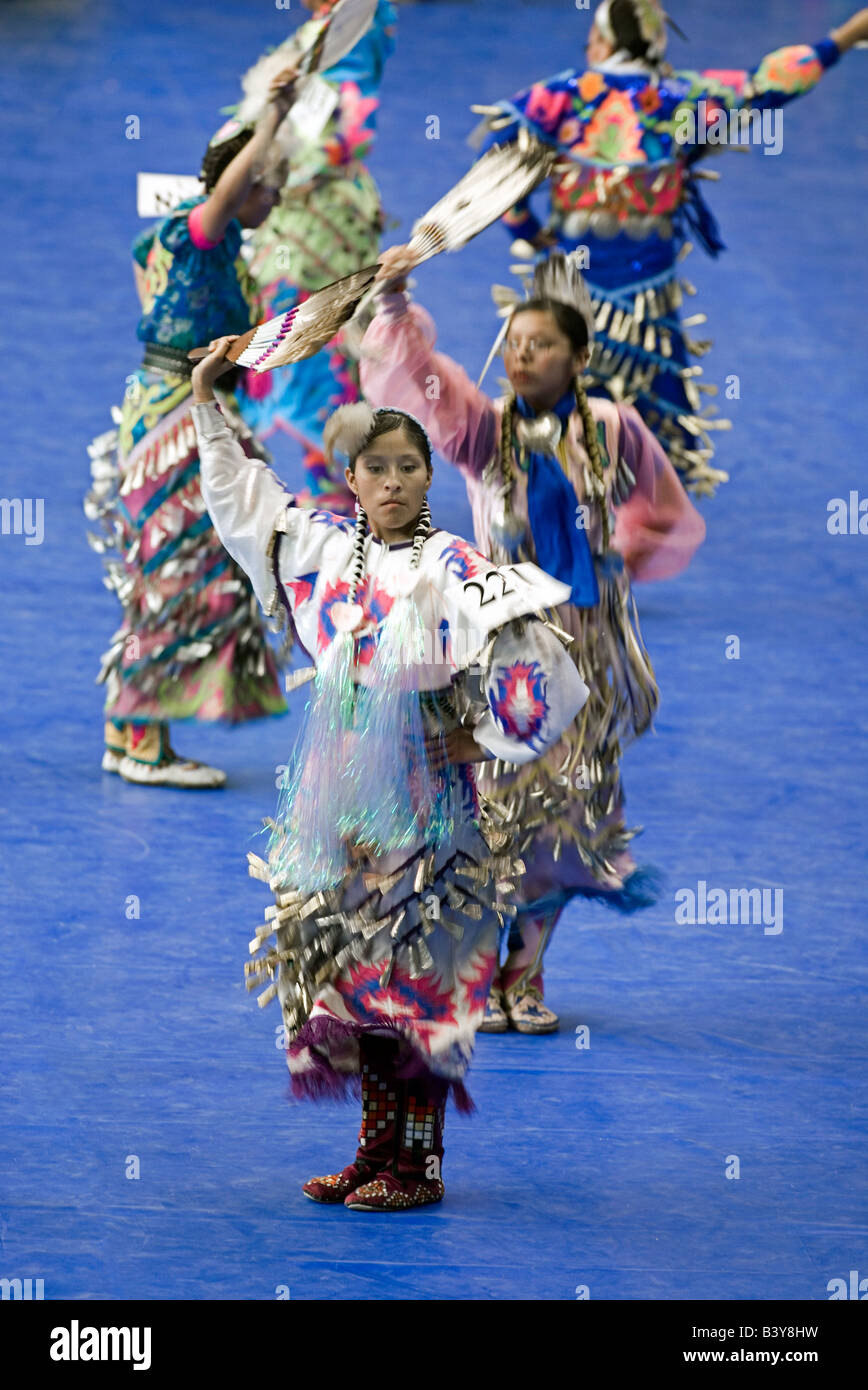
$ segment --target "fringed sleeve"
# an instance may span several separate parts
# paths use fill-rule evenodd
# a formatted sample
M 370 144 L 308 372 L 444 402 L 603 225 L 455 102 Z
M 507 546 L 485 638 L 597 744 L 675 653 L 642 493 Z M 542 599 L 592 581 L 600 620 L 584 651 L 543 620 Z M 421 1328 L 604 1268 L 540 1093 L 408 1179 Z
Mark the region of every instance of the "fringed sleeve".
M 633 407 L 619 406 L 621 458 L 635 478 L 635 484 L 626 501 L 616 507 L 613 546 L 623 557 L 631 579 L 639 582 L 669 578 L 684 570 L 705 538 L 706 528 L 704 520 L 690 500 L 674 468 L 658 442 Z
M 430 315 L 419 305 L 410 304 L 405 294 L 383 295 L 377 314 L 366 331 L 362 346 L 361 367 L 361 386 L 364 397 L 374 407 L 394 406 L 415 415 L 425 427 L 437 452 L 467 475 L 478 478 L 491 459 L 497 440 L 498 416 L 490 399 L 475 387 L 461 367 L 445 355 L 435 351 L 436 330 Z

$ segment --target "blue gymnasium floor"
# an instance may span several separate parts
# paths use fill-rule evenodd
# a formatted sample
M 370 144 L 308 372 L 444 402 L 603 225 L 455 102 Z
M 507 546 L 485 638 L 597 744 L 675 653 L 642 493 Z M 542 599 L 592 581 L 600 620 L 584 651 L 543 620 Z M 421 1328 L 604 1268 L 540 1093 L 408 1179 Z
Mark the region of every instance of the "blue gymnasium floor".
M 69 3 L 5 3 L 0 36 L 7 66 L 4 290 L 5 495 L 45 497 L 44 544 L 0 536 L 3 583 L 3 1053 L 0 1146 L 0 1276 L 44 1278 L 46 1298 L 273 1299 L 280 1284 L 296 1299 L 573 1299 L 582 1284 L 594 1299 L 826 1299 L 829 1279 L 868 1272 L 865 1190 L 865 717 L 867 537 L 827 535 L 826 502 L 865 486 L 865 243 L 868 53 L 851 54 L 812 95 L 787 109 L 782 157 L 724 154 L 711 196 L 730 249 L 716 266 L 695 252 L 687 266 L 716 342 L 705 379 L 741 378 L 719 457 L 734 480 L 706 510 L 710 538 L 685 578 L 639 591 L 645 631 L 664 693 L 657 729 L 625 761 L 632 819 L 646 826 L 639 857 L 664 869 L 667 888 L 657 907 L 627 921 L 579 904 L 568 912 L 549 956 L 549 996 L 564 1025 L 552 1038 L 481 1037 L 471 1078 L 479 1115 L 447 1121 L 444 1205 L 388 1220 L 314 1207 L 299 1192 L 304 1179 L 348 1160 L 358 1124 L 355 1106 L 288 1106 L 274 1010 L 258 1011 L 240 981 L 247 940 L 266 899 L 243 865 L 250 834 L 274 803 L 275 767 L 286 760 L 297 718 L 236 730 L 178 728 L 179 747 L 229 768 L 229 789 L 216 795 L 140 790 L 99 772 L 101 694 L 92 681 L 117 616 L 85 539 L 86 442 L 104 429 L 137 357 L 131 260 L 136 170 L 194 171 L 220 106 L 234 97 L 239 71 L 295 20 L 267 4 L 157 0 L 144 7 Z M 407 225 L 465 169 L 469 102 L 505 94 L 578 58 L 588 18 L 570 4 L 486 2 L 402 7 L 398 51 L 387 71 L 375 167 L 388 209 Z M 673 44 L 675 62 L 722 67 L 749 63 L 780 43 L 817 39 L 849 11 L 837 0 L 673 4 L 691 45 Z M 496 227 L 463 252 L 422 268 L 417 294 L 437 316 L 445 349 L 478 371 L 494 330 L 487 286 L 508 278 L 508 240 Z M 783 888 L 783 930 L 677 925 L 674 893 L 701 880 L 712 886 Z M 470 535 L 463 485 L 441 465 L 434 491 L 434 515 Z M 423 138 L 428 115 L 441 117 L 440 142 Z M 141 140 L 124 139 L 127 115 L 140 115 Z M 139 1156 L 140 1180 L 125 1177 L 127 1155 Z M 724 659 L 730 635 L 740 637 L 740 660 Z M 724 1177 L 728 1155 L 740 1158 L 740 1179 Z M 128 896 L 140 899 L 140 919 L 126 920 Z M 590 1048 L 576 1048 L 577 1026 L 590 1028 Z

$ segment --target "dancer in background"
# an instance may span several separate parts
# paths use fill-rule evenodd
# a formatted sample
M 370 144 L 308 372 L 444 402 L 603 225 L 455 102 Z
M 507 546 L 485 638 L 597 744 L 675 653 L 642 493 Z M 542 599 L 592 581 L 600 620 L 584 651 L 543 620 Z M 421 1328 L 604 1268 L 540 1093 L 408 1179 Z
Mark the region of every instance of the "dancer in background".
M 338 64 L 316 77 L 335 106 L 322 130 L 306 139 L 292 134 L 288 120 L 280 136 L 290 141 L 291 170 L 278 205 L 251 239 L 250 273 L 255 287 L 255 318 L 264 320 L 286 311 L 323 286 L 376 261 L 383 221 L 379 190 L 365 163 L 375 138 L 379 88 L 386 59 L 394 48 L 395 10 L 387 0 L 380 0 L 370 30 Z M 281 429 L 301 443 L 308 484 L 307 503 L 351 514 L 353 501 L 340 470 L 331 470 L 322 450 L 322 432 L 327 416 L 339 405 L 359 399 L 358 364 L 338 335 L 326 348 L 307 360 L 259 376 L 249 370 L 242 378 L 239 397 L 244 418 L 261 438 Z M 314 4 L 307 1 L 315 16 L 282 46 L 290 57 L 314 22 L 326 17 L 335 0 Z M 254 102 L 258 86 L 255 68 L 244 81 Z
M 490 143 L 510 143 L 521 127 L 560 150 L 564 164 L 550 184 L 550 213 L 543 227 L 526 199 L 503 219 L 511 236 L 539 250 L 555 245 L 567 251 L 586 246 L 585 273 L 596 317 L 597 341 L 586 380 L 590 392 L 633 403 L 663 445 L 690 490 L 709 496 L 728 474 L 711 466 L 715 449 L 709 432 L 730 427 L 708 404 L 703 410 L 700 393 L 717 391 L 696 381 L 702 369 L 691 360 L 707 353 L 711 341 L 693 341 L 685 331 L 705 321 L 705 314 L 679 317 L 684 295 L 696 292 L 678 269 L 695 236 L 708 254 L 716 257 L 724 247 L 714 218 L 701 195 L 698 179 L 718 176 L 698 170 L 697 162 L 729 141 L 730 113 L 740 112 L 753 141 L 764 140 L 762 115 L 813 89 L 841 54 L 868 36 L 868 10 L 864 9 L 817 44 L 785 47 L 766 55 L 756 67 L 745 71 L 673 71 L 665 64 L 666 18 L 654 0 L 605 0 L 596 10 L 586 49 L 588 67 L 566 70 L 484 110 Z
M 230 327 L 240 332 L 250 327 L 250 305 L 241 248 L 241 227 L 259 225 L 274 205 L 285 170 L 275 159 L 273 137 L 293 98 L 292 72 L 285 72 L 274 85 L 256 130 L 231 120 L 211 141 L 202 170 L 206 196 L 186 201 L 136 241 L 134 255 L 143 311 L 137 334 L 145 346 L 143 365 L 130 376 L 119 416 L 119 433 L 104 435 L 90 448 L 95 485 L 85 504 L 88 517 L 102 519 L 109 536 L 108 546 L 119 558 L 107 561 L 109 583 L 123 604 L 124 621 L 105 657 L 99 680 L 107 684 L 104 769 L 141 784 L 213 789 L 226 781 L 223 771 L 177 756 L 169 742 L 170 721 L 188 719 L 234 723 L 286 711 L 273 659 L 247 578 L 223 548 L 209 518 L 201 493 L 198 452 L 190 409 L 191 383 L 187 351 Z M 251 440 L 228 395 L 223 399 L 236 432 Z
M 441 1201 L 444 1110 L 450 1088 L 462 1109 L 470 1107 L 464 1080 L 496 964 L 501 919 L 497 897 L 511 892 L 513 864 L 507 818 L 492 819 L 476 792 L 473 763 L 493 756 L 524 764 L 551 748 L 588 695 L 560 639 L 532 614 L 566 597 L 568 589 L 535 569 L 498 571 L 463 539 L 433 527 L 426 498 L 432 475 L 430 442 L 418 422 L 402 412 L 356 404 L 339 409 L 329 426 L 330 447 L 347 458 L 346 480 L 358 503 L 356 523 L 323 511 L 303 512 L 264 463 L 246 458 L 211 395 L 230 339 L 224 338 L 193 373 L 194 409 L 206 502 L 223 542 L 246 572 L 267 612 L 283 603 L 317 667 L 306 723 L 283 787 L 266 863 L 251 855 L 251 872 L 271 884 L 276 901 L 253 944 L 252 981 L 274 981 L 260 1001 L 280 995 L 293 1088 L 297 1095 L 342 1094 L 360 1074 L 363 1110 L 357 1155 L 342 1171 L 310 1180 L 303 1189 L 311 1199 L 365 1211 L 395 1211 Z
M 371 403 L 392 402 L 422 418 L 437 451 L 463 471 L 467 484 L 478 547 L 500 565 L 528 559 L 568 585 L 571 597 L 557 608 L 557 623 L 574 639 L 570 652 L 590 693 L 588 703 L 560 741 L 531 766 L 516 769 L 508 756 L 483 766 L 480 785 L 520 824 L 519 850 L 528 868 L 517 889 L 520 908 L 500 975 L 495 978 L 484 1025 L 486 1031 L 551 1032 L 559 1018 L 543 1001 L 543 955 L 564 905 L 576 894 L 600 898 L 625 912 L 652 902 L 647 876 L 634 864 L 628 845 L 634 833 L 624 824 L 620 769 L 621 748 L 649 727 L 659 697 L 630 594 L 630 579 L 662 579 L 682 570 L 704 537 L 704 523 L 687 497 L 669 461 L 634 409 L 586 396 L 580 378 L 589 361 L 590 301 L 575 265 L 558 252 L 536 271 L 532 298 L 514 309 L 505 332 L 504 361 L 513 394 L 495 403 L 473 385 L 459 365 L 434 349 L 434 324 L 401 288 L 410 263 L 405 248 L 396 247 L 381 255 L 384 292 L 362 346 L 362 388 Z M 457 546 L 449 565 L 462 578 L 465 558 Z M 523 713 L 516 713 L 515 731 L 523 729 Z

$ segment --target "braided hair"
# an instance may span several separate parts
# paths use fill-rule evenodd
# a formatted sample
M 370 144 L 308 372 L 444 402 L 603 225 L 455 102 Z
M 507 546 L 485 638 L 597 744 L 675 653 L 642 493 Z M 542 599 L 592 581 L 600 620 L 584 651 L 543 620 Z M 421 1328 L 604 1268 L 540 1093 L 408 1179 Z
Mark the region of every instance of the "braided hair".
M 254 125 L 244 126 L 231 138 L 209 145 L 203 158 L 200 174 L 206 193 L 212 192 L 226 168 L 247 144 L 254 134 Z
M 357 459 L 376 438 L 402 428 L 420 452 L 429 472 L 432 466 L 430 441 L 423 427 L 414 417 L 396 409 L 384 408 L 374 412 L 374 422 L 361 441 L 356 444 L 349 458 L 349 469 L 353 473 Z M 358 588 L 364 572 L 364 547 L 369 527 L 368 516 L 358 501 L 356 507 L 357 513 L 351 567 L 349 602 L 355 602 Z M 432 529 L 430 508 L 426 497 L 423 501 L 414 532 L 410 568 L 415 570 L 419 566 L 423 546 Z
M 610 518 L 606 498 L 604 467 L 595 421 L 581 379 L 577 376 L 574 382 L 575 401 L 582 419 L 585 448 L 590 462 L 593 487 L 593 500 L 599 504 L 602 523 L 602 543 L 604 552 L 609 548 L 611 536 Z M 558 300 L 538 297 L 520 303 L 512 313 L 510 324 L 519 313 L 531 310 L 550 313 L 561 332 L 568 338 L 575 354 L 587 347 L 589 342 L 587 321 L 575 308 Z M 501 421 L 500 460 L 504 483 L 512 484 L 515 477 L 515 456 L 516 448 L 515 431 L 516 403 L 515 394 L 511 392 L 506 400 Z

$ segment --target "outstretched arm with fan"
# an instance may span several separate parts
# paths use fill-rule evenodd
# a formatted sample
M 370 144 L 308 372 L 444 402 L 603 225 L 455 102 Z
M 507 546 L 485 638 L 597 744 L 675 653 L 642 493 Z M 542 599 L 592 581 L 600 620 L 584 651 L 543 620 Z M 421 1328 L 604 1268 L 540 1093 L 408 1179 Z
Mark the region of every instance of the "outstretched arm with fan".
M 255 226 L 268 214 L 278 194 L 262 180 L 274 135 L 293 103 L 295 94 L 296 68 L 286 67 L 274 76 L 269 90 L 267 103 L 257 121 L 253 135 L 223 171 L 197 215 L 198 229 L 207 241 L 215 244 L 222 240 L 231 221 L 238 216 L 244 226 Z M 227 122 L 212 144 L 219 145 L 221 134 L 228 140 L 239 134 L 243 128 L 238 122 Z
M 494 147 L 483 156 L 449 193 L 417 220 L 401 261 L 402 273 L 443 251 L 457 250 L 499 218 L 518 197 L 526 194 L 549 174 L 555 155 L 526 136 L 507 148 Z M 275 317 L 238 339 L 227 354 L 231 360 L 261 372 L 311 356 L 327 343 L 351 316 L 380 275 L 381 262 L 333 282 L 285 314 Z M 198 347 L 188 354 L 192 361 L 204 358 L 208 349 Z

